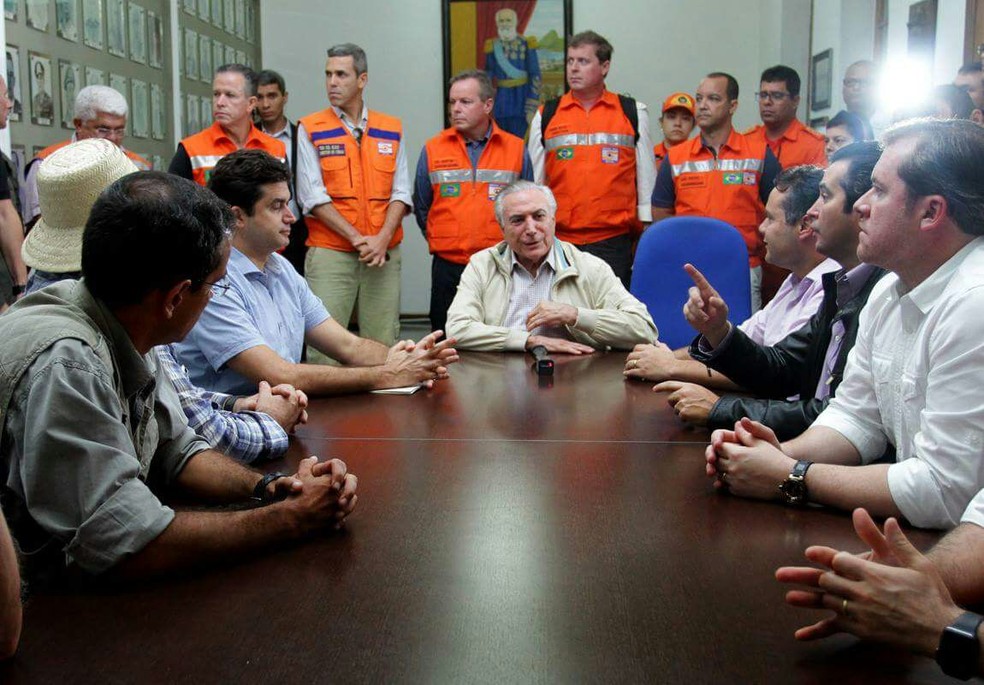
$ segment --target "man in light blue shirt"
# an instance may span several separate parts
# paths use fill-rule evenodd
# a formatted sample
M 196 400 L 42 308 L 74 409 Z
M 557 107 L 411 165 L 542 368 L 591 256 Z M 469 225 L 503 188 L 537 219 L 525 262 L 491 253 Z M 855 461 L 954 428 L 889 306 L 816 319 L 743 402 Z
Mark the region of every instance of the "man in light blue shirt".
M 447 366 L 458 359 L 451 341 L 437 342 L 441 332 L 433 333 L 417 343 L 402 341 L 389 348 L 377 342 L 356 336 L 334 320 L 306 283 L 277 251 L 289 244 L 290 225 L 296 220 L 289 208 L 289 168 L 263 151 L 240 150 L 222 159 L 215 167 L 208 187 L 231 206 L 236 222 L 226 279 L 215 289 L 225 291 L 211 300 L 196 325 L 182 343 L 176 346 L 176 354 L 195 384 L 213 391 L 241 394 L 251 390 L 262 379 L 274 384 L 286 383 L 309 394 L 329 394 L 414 385 L 447 377 Z M 305 343 L 346 365 L 341 367 L 299 363 Z

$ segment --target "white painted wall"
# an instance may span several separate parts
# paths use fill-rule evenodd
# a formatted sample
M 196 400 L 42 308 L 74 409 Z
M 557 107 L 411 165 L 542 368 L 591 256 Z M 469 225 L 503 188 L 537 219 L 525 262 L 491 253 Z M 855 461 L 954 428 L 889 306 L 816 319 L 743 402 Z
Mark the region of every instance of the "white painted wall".
M 592 29 L 607 37 L 615 47 L 609 88 L 629 93 L 651 106 L 651 123 L 655 126 L 660 102 L 675 89 L 693 92 L 703 74 L 720 69 L 734 74 L 743 90 L 735 124 L 742 128 L 757 122 L 757 107 L 750 94 L 757 89 L 760 71 L 781 61 L 797 69 L 805 81 L 809 54 L 810 0 L 689 0 L 685 3 L 672 0 L 574 0 L 573 31 Z M 290 95 L 288 113 L 293 119 L 326 106 L 323 75 L 326 48 L 336 43 L 355 42 L 367 51 L 369 62 L 368 101 L 371 107 L 403 118 L 412 174 L 422 144 L 443 126 L 443 64 L 441 3 L 436 0 L 362 0 L 356 3 L 333 0 L 280 0 L 261 3 L 263 66 L 280 71 L 286 78 Z M 429 307 L 430 259 L 414 218 L 405 221 L 402 312 L 423 314 Z

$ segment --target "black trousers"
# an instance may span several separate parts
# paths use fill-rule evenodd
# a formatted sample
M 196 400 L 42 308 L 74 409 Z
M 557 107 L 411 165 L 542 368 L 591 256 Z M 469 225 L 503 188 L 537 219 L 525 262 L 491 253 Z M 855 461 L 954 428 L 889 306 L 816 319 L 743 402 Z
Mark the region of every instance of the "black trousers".
M 627 290 L 630 286 L 632 262 L 632 238 L 630 234 L 625 234 L 593 243 L 576 246 L 582 251 L 589 253 L 602 259 L 609 264 L 617 277 L 621 280 Z
M 446 332 L 447 313 L 456 293 L 459 281 L 466 266 L 448 261 L 436 255 L 432 255 L 432 280 L 430 310 L 429 314 L 432 330 L 441 330 Z

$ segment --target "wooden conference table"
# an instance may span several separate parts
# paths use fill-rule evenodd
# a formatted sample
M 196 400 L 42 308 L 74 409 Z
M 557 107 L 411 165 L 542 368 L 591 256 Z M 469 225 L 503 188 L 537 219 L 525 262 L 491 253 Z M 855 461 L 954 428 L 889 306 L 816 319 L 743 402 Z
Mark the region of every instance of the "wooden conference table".
M 363 395 L 317 401 L 285 462 L 268 467 L 286 469 L 309 453 L 343 458 L 359 477 L 360 503 L 345 532 L 190 577 L 110 591 L 35 595 L 26 608 L 22 647 L 14 660 L 0 667 L 0 683 L 206 683 L 437 682 L 895 683 L 945 680 L 934 663 L 840 636 L 817 643 L 795 643 L 793 629 L 822 614 L 788 609 L 772 573 L 780 564 L 799 563 L 806 545 L 819 542 L 858 550 L 848 515 L 824 510 L 798 510 L 716 494 L 703 474 L 702 452 L 708 433 L 684 428 L 649 384 L 622 381 L 623 353 L 559 361 L 552 385 L 540 384 L 524 356 L 465 354 L 447 382 L 412 396 Z M 925 549 L 937 535 L 915 531 L 913 540 Z

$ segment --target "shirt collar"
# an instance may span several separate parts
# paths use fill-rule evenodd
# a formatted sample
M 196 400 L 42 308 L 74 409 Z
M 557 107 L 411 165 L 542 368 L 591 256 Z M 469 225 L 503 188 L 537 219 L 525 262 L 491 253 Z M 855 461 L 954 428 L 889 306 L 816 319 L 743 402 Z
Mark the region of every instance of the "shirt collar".
M 235 267 L 236 270 L 244 276 L 248 276 L 253 273 L 265 276 L 268 274 L 278 273 L 280 269 L 276 260 L 271 253 L 268 258 L 264 269 L 259 269 L 243 252 L 232 246 L 229 259 L 229 265 Z
M 349 129 L 360 128 L 364 131 L 366 130 L 368 119 L 368 109 L 365 101 L 360 115 L 360 119 L 358 123 L 352 122 L 344 111 L 336 106 L 332 105 L 331 108 L 344 125 Z
M 818 282 L 822 280 L 823 274 L 835 271 L 840 268 L 838 263 L 829 257 L 822 261 L 803 277 L 802 281 Z
M 466 146 L 473 147 L 481 147 L 487 144 L 493 133 L 493 127 L 491 122 L 483 137 L 477 140 L 470 140 L 460 134 Z
M 866 263 L 862 263 L 848 271 L 842 270 L 836 274 L 837 300 L 838 309 L 842 307 L 859 293 L 877 267 Z
M 895 285 L 896 294 L 903 301 L 908 300 L 913 305 L 924 315 L 928 314 L 939 300 L 950 281 L 969 254 L 984 244 L 984 238 L 976 238 L 969 243 L 956 253 L 921 283 L 907 293 L 903 292 L 903 287 L 900 279 Z
M 537 276 L 539 276 L 544 266 L 549 266 L 553 273 L 557 273 L 558 256 L 556 254 L 558 247 L 556 242 L 538 269 Z M 512 249 L 509 249 L 510 263 L 510 273 L 512 273 L 518 268 L 526 273 L 530 273 L 518 261 Z
M 263 132 L 272 137 L 277 138 L 282 136 L 289 139 L 291 136 L 291 123 L 289 119 L 285 118 L 285 123 L 284 127 L 280 130 L 276 132 L 269 131 L 264 127 L 260 129 Z
M 728 148 L 736 152 L 741 149 L 742 138 L 740 133 L 732 126 L 731 130 L 727 139 L 722 145 L 720 149 Z M 713 153 L 712 148 L 705 143 L 702 131 L 694 140 L 696 146 L 695 150 L 707 149 L 708 151 Z

